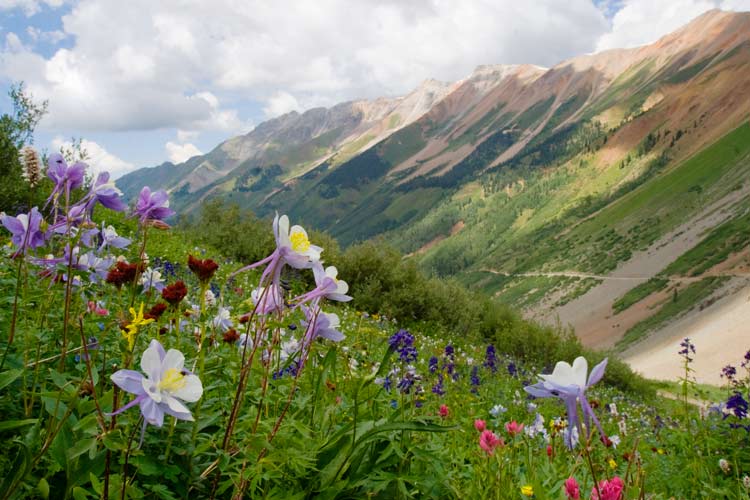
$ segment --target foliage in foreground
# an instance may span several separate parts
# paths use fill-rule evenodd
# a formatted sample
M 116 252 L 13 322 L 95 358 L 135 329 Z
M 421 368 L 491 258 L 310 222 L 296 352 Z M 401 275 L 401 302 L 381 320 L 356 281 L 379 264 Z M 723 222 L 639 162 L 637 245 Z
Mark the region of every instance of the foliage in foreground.
M 56 185 L 47 209 L 1 219 L 12 235 L 0 261 L 0 297 L 8 306 L 0 311 L 3 327 L 0 368 L 1 498 L 358 498 L 368 496 L 383 498 L 643 498 L 747 498 L 750 464 L 747 411 L 748 376 L 733 372 L 726 404 L 704 414 L 687 404 L 687 388 L 683 405 L 653 407 L 636 394 L 597 383 L 578 358 L 566 379 L 564 365 L 556 364 L 553 376 L 541 385 L 536 374 L 550 371 L 549 351 L 573 344 L 554 336 L 542 337 L 532 326 L 500 310 L 486 310 L 469 330 L 446 336 L 449 320 L 414 316 L 410 333 L 393 318 L 339 305 L 332 314 L 330 301 L 347 301 L 349 290 L 334 268 L 319 266 L 320 252 L 303 229 L 277 217 L 269 255 L 252 266 L 208 259 L 202 252 L 168 236 L 166 193 L 143 189 L 129 223 L 110 228 L 101 218 L 121 219 L 108 210 L 94 216 L 97 205 L 124 211 L 117 189 L 103 177 L 84 187 L 82 169 L 54 157 L 48 174 Z M 397 273 L 401 261 L 384 260 L 371 248 L 362 254 L 375 259 L 374 271 L 360 279 L 376 279 L 384 261 Z M 404 282 L 394 289 L 390 304 L 406 303 L 406 293 L 420 293 Z M 586 417 L 596 416 L 602 427 L 601 435 L 587 419 L 576 421 L 578 400 Z M 535 399 L 528 394 L 531 384 L 549 399 Z M 687 343 L 685 386 L 689 384 L 690 347 Z M 411 278 L 424 286 L 434 283 L 414 273 Z M 559 392 L 567 396 L 568 408 L 556 400 Z M 572 349 L 561 357 L 569 361 L 577 354 Z

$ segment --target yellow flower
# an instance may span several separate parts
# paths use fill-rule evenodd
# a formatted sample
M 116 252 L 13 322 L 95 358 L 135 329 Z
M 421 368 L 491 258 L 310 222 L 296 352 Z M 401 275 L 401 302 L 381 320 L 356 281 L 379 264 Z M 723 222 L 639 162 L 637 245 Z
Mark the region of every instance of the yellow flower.
M 611 469 L 615 469 L 617 467 L 617 463 L 613 460 L 615 459 L 610 458 L 608 462 L 609 465 Z
M 128 347 L 131 352 L 133 350 L 137 333 L 140 326 L 145 326 L 155 321 L 151 318 L 145 319 L 143 314 L 144 306 L 143 302 L 141 302 L 139 311 L 136 315 L 135 309 L 131 307 L 129 310 L 132 316 L 132 320 L 126 325 L 126 331 L 122 332 L 128 342 Z
M 534 495 L 533 488 L 531 485 L 525 485 L 521 487 L 521 494 L 528 497 L 532 497 Z

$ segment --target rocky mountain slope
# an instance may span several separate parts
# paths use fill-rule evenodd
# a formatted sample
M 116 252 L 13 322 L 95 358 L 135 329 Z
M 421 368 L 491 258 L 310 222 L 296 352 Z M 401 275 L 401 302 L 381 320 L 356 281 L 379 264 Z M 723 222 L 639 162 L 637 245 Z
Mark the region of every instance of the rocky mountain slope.
M 141 170 L 118 181 L 126 190 L 144 182 L 171 190 L 177 208 L 192 209 L 208 198 L 221 196 L 267 216 L 277 210 L 336 236 L 344 245 L 381 235 L 437 274 L 450 275 L 526 310 L 528 315 L 547 321 L 573 325 L 588 345 L 630 347 L 669 320 L 720 301 L 723 295 L 750 292 L 739 280 L 747 263 L 750 238 L 750 13 L 711 11 L 650 45 L 577 57 L 547 69 L 529 65 L 479 67 L 471 76 L 452 85 L 428 81 L 404 98 L 356 102 L 281 116 L 186 163 Z

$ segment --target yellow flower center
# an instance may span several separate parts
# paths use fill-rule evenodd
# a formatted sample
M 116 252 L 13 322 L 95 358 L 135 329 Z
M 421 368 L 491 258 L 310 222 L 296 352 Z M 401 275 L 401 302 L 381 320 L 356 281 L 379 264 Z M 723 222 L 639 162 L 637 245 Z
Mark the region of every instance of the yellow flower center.
M 169 368 L 163 375 L 161 381 L 157 385 L 157 389 L 168 392 L 174 392 L 184 387 L 186 383 L 184 374 L 179 370 L 175 368 Z
M 302 253 L 308 251 L 311 245 L 309 240 L 305 233 L 298 231 L 290 234 L 290 239 L 292 250 L 298 253 Z

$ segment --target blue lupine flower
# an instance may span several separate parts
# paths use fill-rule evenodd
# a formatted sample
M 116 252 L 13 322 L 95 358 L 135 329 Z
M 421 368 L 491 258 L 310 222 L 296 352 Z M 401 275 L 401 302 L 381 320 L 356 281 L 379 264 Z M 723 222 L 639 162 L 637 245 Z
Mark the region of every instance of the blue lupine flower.
M 405 363 L 416 361 L 417 357 L 417 349 L 413 346 L 414 338 L 412 334 L 406 330 L 402 329 L 397 332 L 398 333 L 393 334 L 389 340 L 389 346 L 397 352 L 399 353 L 400 360 Z
M 496 351 L 494 346 L 495 345 L 491 344 L 487 346 L 484 365 L 486 368 L 490 368 L 493 373 L 497 372 L 496 359 Z
M 480 379 L 478 375 L 478 368 L 479 367 L 475 366 L 472 368 L 471 375 L 471 385 L 472 387 L 471 392 L 476 394 L 478 391 L 478 387 L 480 384 Z
M 433 386 L 432 391 L 435 394 L 441 396 L 445 394 L 444 385 L 443 386 L 444 378 L 441 372 L 438 376 L 438 382 Z
M 436 356 L 432 356 L 429 360 L 429 370 L 431 373 L 435 373 L 438 369 L 438 359 Z
M 729 397 L 726 403 L 725 408 L 734 414 L 736 417 L 741 419 L 746 417 L 748 413 L 748 401 L 744 399 L 742 395 L 739 391 L 735 391 L 732 396 Z

